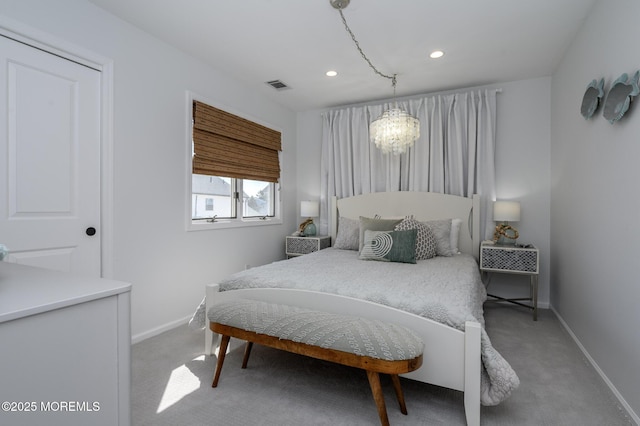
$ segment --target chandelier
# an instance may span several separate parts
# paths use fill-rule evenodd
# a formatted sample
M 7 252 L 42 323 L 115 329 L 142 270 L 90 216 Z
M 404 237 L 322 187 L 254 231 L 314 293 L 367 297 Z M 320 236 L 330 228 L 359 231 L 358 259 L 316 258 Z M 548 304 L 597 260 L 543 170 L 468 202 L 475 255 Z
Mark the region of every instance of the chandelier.
M 420 123 L 418 119 L 412 116 L 398 106 L 395 99 L 396 95 L 397 73 L 391 76 L 383 74 L 375 67 L 364 53 L 350 28 L 347 23 L 342 10 L 347 7 L 351 0 L 329 0 L 330 4 L 339 11 L 344 27 L 351 37 L 358 51 L 374 72 L 380 76 L 391 80 L 393 89 L 394 107 L 385 111 L 375 120 L 370 124 L 369 131 L 371 141 L 385 154 L 390 153 L 397 155 L 405 153 L 408 148 L 412 147 L 414 143 L 420 136 Z

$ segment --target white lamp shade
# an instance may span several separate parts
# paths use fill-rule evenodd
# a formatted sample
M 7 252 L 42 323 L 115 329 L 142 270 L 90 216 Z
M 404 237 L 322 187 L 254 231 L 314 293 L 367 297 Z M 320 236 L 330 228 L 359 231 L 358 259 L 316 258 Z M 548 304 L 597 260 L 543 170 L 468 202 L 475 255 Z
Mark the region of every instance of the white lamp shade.
M 308 217 L 312 218 L 315 217 L 319 217 L 319 202 L 315 201 L 302 201 L 301 204 L 301 216 L 304 217 Z
M 493 217 L 494 221 L 501 222 L 516 222 L 520 220 L 520 203 L 516 201 L 495 201 L 493 207 Z

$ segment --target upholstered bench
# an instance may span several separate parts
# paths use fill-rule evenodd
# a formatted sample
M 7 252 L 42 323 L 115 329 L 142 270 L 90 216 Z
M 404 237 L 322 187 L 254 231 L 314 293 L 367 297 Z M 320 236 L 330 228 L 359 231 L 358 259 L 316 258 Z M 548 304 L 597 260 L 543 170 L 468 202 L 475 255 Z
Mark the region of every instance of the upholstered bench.
M 418 336 L 407 328 L 384 322 L 311 310 L 285 305 L 242 299 L 237 299 L 213 305 L 208 312 L 211 330 L 222 336 L 212 387 L 217 387 L 230 337 L 247 341 L 241 368 L 246 368 L 253 343 L 361 369 L 366 371 L 381 423 L 386 426 L 389 422 L 378 373 L 390 374 L 402 414 L 407 414 L 406 406 L 398 375 L 416 370 L 422 365 L 424 344 Z

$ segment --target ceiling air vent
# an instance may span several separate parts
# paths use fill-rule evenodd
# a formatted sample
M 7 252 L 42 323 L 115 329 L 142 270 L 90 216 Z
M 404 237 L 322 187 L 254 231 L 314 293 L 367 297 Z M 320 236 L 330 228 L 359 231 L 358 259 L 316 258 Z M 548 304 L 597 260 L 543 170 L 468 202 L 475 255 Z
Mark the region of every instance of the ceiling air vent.
M 265 83 L 271 86 L 277 90 L 283 90 L 290 89 L 290 87 L 286 85 L 286 84 L 279 80 L 272 80 Z

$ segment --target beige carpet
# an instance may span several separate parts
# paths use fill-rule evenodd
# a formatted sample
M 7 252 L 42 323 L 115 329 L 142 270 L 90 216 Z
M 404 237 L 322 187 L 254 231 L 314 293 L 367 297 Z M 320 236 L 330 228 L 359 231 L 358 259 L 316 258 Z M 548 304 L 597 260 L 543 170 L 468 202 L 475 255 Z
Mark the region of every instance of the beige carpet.
M 132 364 L 132 414 L 134 426 L 233 425 L 378 425 L 379 421 L 366 376 L 364 372 L 263 347 L 255 347 L 246 371 L 240 368 L 242 353 L 239 349 L 227 355 L 218 388 L 210 388 L 216 357 L 202 357 L 203 333 L 190 330 L 185 325 L 134 345 Z M 521 379 L 520 388 L 506 401 L 495 407 L 481 407 L 481 425 L 617 426 L 633 424 L 615 398 L 567 334 L 551 311 L 541 309 L 538 322 L 532 322 L 530 311 L 523 308 L 499 304 L 487 304 L 485 312 L 488 333 L 494 345 L 512 365 Z M 383 385 L 391 425 L 465 425 L 462 393 L 408 380 L 402 379 L 408 411 L 407 417 L 400 413 L 390 381 L 384 378 Z

